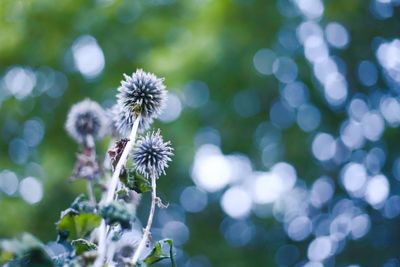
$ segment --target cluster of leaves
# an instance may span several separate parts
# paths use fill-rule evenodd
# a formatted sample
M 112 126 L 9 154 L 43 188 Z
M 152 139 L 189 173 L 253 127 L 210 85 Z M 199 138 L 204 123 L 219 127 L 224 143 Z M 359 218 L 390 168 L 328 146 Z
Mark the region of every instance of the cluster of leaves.
M 8 266 L 12 267 L 17 266 L 31 266 L 35 267 L 44 266 L 54 266 L 53 262 L 49 254 L 46 250 L 46 248 L 41 242 L 31 235 L 24 233 L 20 238 L 11 240 L 5 240 L 1 241 L 0 246 L 0 264 L 8 263 Z
M 119 237 L 123 230 L 131 228 L 131 224 L 135 219 L 135 214 L 121 201 L 115 201 L 111 204 L 99 208 L 87 200 L 84 195 L 80 195 L 75 200 L 70 207 L 61 213 L 60 219 L 57 223 L 57 230 L 58 234 L 57 243 L 63 247 L 65 252 L 55 255 L 50 246 L 44 244 L 31 235 L 26 233 L 15 239 L 11 240 L 4 240 L 0 242 L 0 264 L 6 264 L 11 267 L 16 266 L 30 266 L 34 267 L 45 266 L 88 266 L 92 264 L 96 258 L 97 254 L 97 245 L 93 240 L 93 235 L 94 231 L 100 224 L 103 217 L 107 224 L 119 230 Z M 155 243 L 154 247 L 144 260 L 137 263 L 137 266 L 149 266 L 164 259 L 171 259 L 171 266 L 175 266 L 172 240 L 166 239 Z M 118 241 L 118 233 L 116 237 L 114 241 Z

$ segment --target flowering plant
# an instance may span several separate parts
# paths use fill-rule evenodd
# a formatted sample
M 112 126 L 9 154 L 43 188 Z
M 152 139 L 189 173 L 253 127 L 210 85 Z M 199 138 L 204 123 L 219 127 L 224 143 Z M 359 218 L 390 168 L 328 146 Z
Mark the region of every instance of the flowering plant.
M 171 259 L 171 265 L 175 267 L 172 240 L 168 239 L 152 242 L 150 232 L 156 207 L 165 208 L 167 207 L 157 195 L 156 187 L 158 178 L 164 174 L 173 154 L 170 142 L 165 142 L 159 130 L 145 133 L 137 140 L 137 134 L 145 132 L 163 109 L 166 98 L 166 88 L 162 80 L 151 73 L 147 73 L 142 70 L 138 70 L 130 76 L 125 75 L 117 94 L 117 104 L 108 110 L 104 110 L 101 106 L 92 100 L 86 99 L 76 104 L 70 109 L 65 126 L 68 133 L 81 146 L 71 179 L 85 179 L 87 183 L 87 196 L 78 196 L 68 209 L 63 211 L 57 225 L 57 242 L 62 248 L 55 252 L 29 234 L 23 234 L 20 239 L 0 241 L 0 263 L 11 266 L 147 266 L 167 258 Z M 136 216 L 136 209 L 140 202 L 142 193 L 151 192 L 151 200 L 150 211 L 145 228 L 141 230 L 140 223 Z M 110 134 L 113 138 L 108 152 L 104 159 L 104 167 L 99 163 L 95 142 Z M 100 188 L 101 195 L 96 196 L 94 188 Z

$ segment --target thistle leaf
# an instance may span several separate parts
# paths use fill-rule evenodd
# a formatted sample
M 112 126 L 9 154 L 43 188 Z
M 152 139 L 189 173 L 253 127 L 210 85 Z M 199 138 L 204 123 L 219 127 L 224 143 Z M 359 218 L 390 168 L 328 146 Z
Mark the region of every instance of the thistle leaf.
M 164 240 L 157 241 L 153 249 L 149 255 L 144 259 L 142 263 L 139 264 L 139 266 L 149 266 L 160 261 L 164 259 L 168 259 L 169 258 L 171 262 L 171 267 L 176 267 L 173 251 L 173 243 L 171 239 L 162 239 Z M 165 245 L 168 245 L 169 248 L 167 253 L 165 250 Z
M 126 175 L 121 177 L 121 181 L 125 184 L 125 186 L 134 191 L 140 194 L 141 193 L 145 193 L 151 191 L 151 185 L 149 181 L 142 175 L 135 171 L 131 170 L 129 171 L 128 171 Z
M 87 235 L 94 229 L 99 226 L 101 221 L 101 217 L 96 214 L 90 213 L 85 213 L 75 214 L 71 212 L 66 214 L 65 214 L 57 224 L 57 229 L 59 234 L 63 236 L 69 240 L 73 240 L 85 237 Z
M 12 267 L 23 266 L 42 267 L 53 266 L 53 263 L 43 244 L 37 239 L 33 236 L 29 234 L 25 233 L 20 238 L 16 239 L 8 240 L 4 240 L 0 241 L 0 264 L 9 263 L 6 265 Z
M 97 248 L 97 245 L 84 239 L 82 239 L 72 240 L 71 244 L 75 249 L 75 254 L 79 256 L 85 252 L 98 249 Z

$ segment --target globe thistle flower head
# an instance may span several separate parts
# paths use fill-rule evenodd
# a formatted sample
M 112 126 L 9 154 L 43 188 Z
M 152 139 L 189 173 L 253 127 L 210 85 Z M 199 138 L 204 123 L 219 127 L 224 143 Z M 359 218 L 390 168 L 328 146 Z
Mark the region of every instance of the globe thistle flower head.
M 168 166 L 168 162 L 170 162 L 173 155 L 169 140 L 168 142 L 164 142 L 159 130 L 155 132 L 148 133 L 138 141 L 137 145 L 133 152 L 133 159 L 136 170 L 147 178 L 154 175 L 157 179 L 162 174 L 165 174 L 165 170 Z
M 138 247 L 140 242 L 142 238 L 142 235 L 140 231 L 136 230 L 129 230 L 131 231 L 124 232 L 120 238 L 120 239 L 115 242 L 113 242 L 115 246 L 115 250 L 116 252 L 114 256 L 114 261 L 123 264 L 125 263 L 124 260 L 125 259 L 131 258 Z M 125 266 L 123 265 L 117 265 L 120 266 Z
M 128 138 L 129 136 L 135 120 L 134 113 L 125 111 L 119 104 L 115 104 L 108 112 L 108 116 L 109 115 L 112 122 L 113 133 L 118 136 L 122 138 Z M 153 118 L 143 117 L 139 122 L 138 131 L 143 132 L 149 128 L 153 121 Z
M 100 139 L 106 135 L 108 131 L 109 120 L 104 111 L 102 107 L 97 103 L 89 99 L 86 99 L 72 106 L 68 114 L 66 123 L 65 128 L 69 135 L 79 143 L 85 143 L 88 137 L 92 137 L 94 139 Z
M 128 112 L 136 114 L 141 113 L 142 117 L 153 118 L 157 117 L 161 112 L 164 107 L 166 98 L 166 91 L 163 78 L 159 78 L 152 73 L 145 72 L 141 69 L 139 69 L 130 76 L 124 74 L 125 80 L 121 81 L 121 85 L 118 89 L 119 92 L 117 96 L 119 104 Z

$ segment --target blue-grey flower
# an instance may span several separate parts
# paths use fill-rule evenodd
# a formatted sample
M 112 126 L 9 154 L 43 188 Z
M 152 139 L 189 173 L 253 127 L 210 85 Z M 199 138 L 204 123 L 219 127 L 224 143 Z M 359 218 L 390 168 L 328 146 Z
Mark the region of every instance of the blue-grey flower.
M 136 171 L 148 178 L 154 175 L 157 179 L 162 174 L 165 174 L 165 170 L 168 166 L 168 162 L 170 162 L 173 150 L 170 145 L 170 142 L 164 142 L 159 130 L 155 132 L 148 133 L 138 141 L 136 146 L 133 152 L 133 159 Z
M 130 76 L 124 74 L 125 80 L 121 81 L 121 85 L 118 89 L 119 93 L 117 94 L 118 102 L 126 111 L 134 115 L 140 113 L 145 118 L 156 118 L 161 112 L 165 104 L 166 96 L 166 91 L 163 78 L 159 78 L 152 73 L 145 72 L 141 69 L 139 69 Z
M 114 248 L 116 253 L 114 255 L 114 261 L 121 264 L 117 266 L 125 266 L 126 264 L 125 259 L 127 259 L 131 258 L 138 247 L 139 244 L 143 236 L 141 232 L 135 229 L 131 230 L 123 233 L 119 240 L 110 244 L 115 246 Z
M 112 108 L 108 110 L 108 114 L 112 122 L 112 126 L 114 134 L 115 134 L 122 138 L 128 138 L 129 136 L 135 120 L 134 113 L 125 111 L 119 104 L 115 104 Z M 142 132 L 148 129 L 153 121 L 153 118 L 142 117 L 139 123 L 138 132 Z
M 109 120 L 104 111 L 102 107 L 97 103 L 89 99 L 86 99 L 72 106 L 68 114 L 66 123 L 65 128 L 70 136 L 74 139 L 79 143 L 83 143 L 87 142 L 87 138 L 90 137 L 94 139 L 100 139 L 105 136 L 108 132 L 109 128 Z

